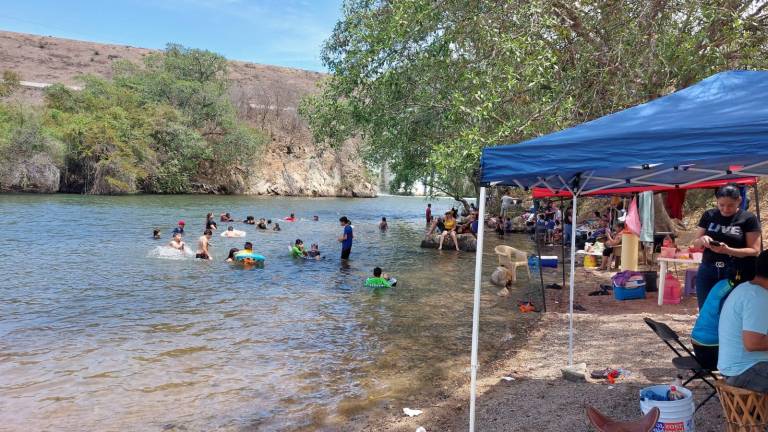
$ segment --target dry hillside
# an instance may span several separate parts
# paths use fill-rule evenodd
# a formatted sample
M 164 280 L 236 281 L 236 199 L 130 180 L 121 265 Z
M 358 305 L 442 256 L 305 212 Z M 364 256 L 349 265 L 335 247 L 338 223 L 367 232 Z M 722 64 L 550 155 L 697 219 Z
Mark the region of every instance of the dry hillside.
M 364 167 L 359 158 L 356 143 L 349 143 L 337 151 L 313 144 L 308 128 L 297 115 L 296 108 L 303 95 L 317 90 L 317 84 L 325 75 L 316 72 L 273 66 L 234 61 L 230 63 L 231 96 L 242 117 L 270 134 L 271 142 L 265 150 L 265 154 L 256 167 L 247 191 L 256 194 L 343 196 L 369 196 L 375 193 L 375 188 L 366 177 Z M 57 82 L 77 87 L 79 75 L 88 74 L 110 77 L 114 60 L 123 59 L 138 62 L 152 50 L 127 46 L 102 44 L 51 37 L 0 31 L 0 70 L 8 69 L 18 72 L 24 82 L 48 84 Z M 33 84 L 24 87 L 16 97 L 29 102 L 42 103 L 42 91 Z

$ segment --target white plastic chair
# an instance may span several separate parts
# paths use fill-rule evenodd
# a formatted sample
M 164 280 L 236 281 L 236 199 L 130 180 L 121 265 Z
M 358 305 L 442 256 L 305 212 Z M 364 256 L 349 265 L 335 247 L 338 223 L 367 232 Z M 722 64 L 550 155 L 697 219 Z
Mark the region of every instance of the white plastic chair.
M 528 265 L 528 257 L 526 253 L 510 246 L 504 245 L 497 245 L 494 250 L 498 258 L 499 265 L 503 266 L 511 271 L 513 275 L 513 282 L 516 282 L 517 267 L 522 266 L 526 269 L 529 279 L 532 277 Z

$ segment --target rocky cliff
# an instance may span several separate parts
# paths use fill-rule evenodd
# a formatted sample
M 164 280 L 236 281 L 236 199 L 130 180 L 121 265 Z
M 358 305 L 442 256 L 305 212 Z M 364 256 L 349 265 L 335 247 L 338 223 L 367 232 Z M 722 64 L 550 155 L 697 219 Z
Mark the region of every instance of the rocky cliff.
M 307 127 L 297 114 L 297 107 L 303 96 L 317 90 L 317 84 L 325 76 L 320 73 L 289 68 L 230 61 L 231 97 L 241 117 L 268 134 L 270 141 L 256 166 L 251 167 L 247 183 L 241 188 L 245 193 L 256 194 L 320 196 L 375 196 L 377 188 L 368 175 L 359 155 L 358 143 L 350 142 L 338 149 L 333 149 L 314 143 Z M 0 69 L 9 69 L 19 73 L 26 85 L 14 97 L 27 103 L 42 104 L 42 90 L 46 84 L 59 82 L 73 87 L 79 84 L 77 77 L 84 74 L 92 74 L 110 78 L 112 71 L 112 63 L 120 58 L 139 63 L 151 50 L 126 46 L 102 44 L 49 37 L 0 31 Z M 30 160 L 18 167 L 4 167 L 0 190 L 35 191 L 48 191 L 50 184 L 48 164 L 41 165 L 39 170 L 32 166 Z M 42 188 L 7 183 L 11 180 L 25 178 L 26 185 L 38 184 L 47 186 Z M 206 184 L 199 184 L 199 191 L 206 191 Z M 44 172 L 46 177 L 34 177 Z

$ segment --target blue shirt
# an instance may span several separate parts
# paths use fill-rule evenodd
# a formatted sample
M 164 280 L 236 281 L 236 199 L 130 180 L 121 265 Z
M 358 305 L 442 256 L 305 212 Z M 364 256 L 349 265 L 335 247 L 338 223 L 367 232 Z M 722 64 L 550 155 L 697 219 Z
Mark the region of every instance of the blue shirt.
M 173 229 L 172 234 L 178 234 L 176 233 L 183 235 L 184 233 L 184 228 L 178 227 L 177 227 Z
M 349 249 L 352 247 L 353 237 L 353 229 L 351 225 L 346 225 L 344 228 L 343 234 L 347 237 L 346 238 L 342 243 L 342 249 Z
M 556 225 L 554 220 L 550 220 L 546 222 L 546 228 L 549 230 L 554 230 Z
M 734 376 L 739 375 L 759 362 L 768 361 L 768 351 L 746 352 L 743 343 L 742 331 L 749 331 L 768 335 L 768 290 L 750 282 L 745 282 L 735 288 L 726 300 L 721 313 L 719 325 L 719 350 L 718 369 L 725 376 Z
M 718 329 L 721 311 L 724 300 L 733 289 L 733 285 L 729 279 L 723 279 L 712 287 L 704 302 L 691 334 L 691 338 L 699 345 L 705 345 L 714 346 L 718 345 L 719 341 Z

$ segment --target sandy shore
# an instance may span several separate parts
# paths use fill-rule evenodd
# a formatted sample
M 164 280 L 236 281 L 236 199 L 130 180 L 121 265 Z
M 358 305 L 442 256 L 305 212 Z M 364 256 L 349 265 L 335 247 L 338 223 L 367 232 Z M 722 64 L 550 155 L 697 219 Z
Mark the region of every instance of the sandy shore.
M 575 340 L 575 363 L 586 362 L 588 370 L 623 367 L 632 373 L 612 386 L 604 381 L 574 383 L 562 379 L 561 368 L 567 363 L 568 325 L 567 305 L 568 291 L 548 290 L 549 312 L 541 315 L 540 323 L 530 330 L 527 339 L 501 359 L 489 364 L 481 364 L 477 405 L 477 431 L 592 431 L 585 416 L 585 406 L 591 405 L 616 418 L 627 419 L 638 417 L 640 413 L 638 390 L 648 385 L 671 382 L 677 374 L 671 363 L 673 354 L 644 323 L 643 318 L 647 317 L 667 323 L 686 339 L 695 320 L 696 302 L 695 297 L 685 298 L 680 305 L 656 305 L 656 293 L 650 293 L 646 299 L 620 302 L 609 296 L 587 296 L 601 283 L 605 283 L 611 274 L 577 268 L 576 302 L 586 309 L 574 314 Z M 420 425 L 428 431 L 467 431 L 468 419 L 469 379 L 457 385 L 449 396 L 439 401 L 421 401 L 422 405 L 410 407 L 421 409 L 425 413 L 412 418 L 404 416 L 401 407 L 393 407 L 392 417 L 378 419 L 361 429 L 371 431 L 415 431 Z M 712 398 L 695 416 L 696 430 L 702 432 L 723 430 L 722 413 L 718 399 Z M 709 394 L 708 387 L 698 384 L 689 386 L 698 402 Z M 549 281 L 557 281 L 557 274 L 548 275 Z M 513 381 L 501 380 L 505 376 L 514 377 Z

